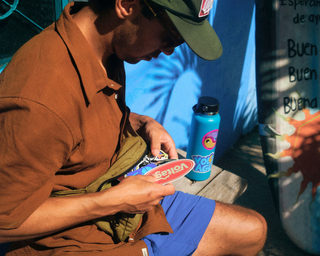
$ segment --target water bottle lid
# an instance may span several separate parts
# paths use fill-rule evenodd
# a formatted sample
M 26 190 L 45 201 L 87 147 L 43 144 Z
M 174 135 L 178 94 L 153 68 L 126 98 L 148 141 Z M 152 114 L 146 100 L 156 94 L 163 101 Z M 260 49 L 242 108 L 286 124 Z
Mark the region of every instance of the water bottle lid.
M 197 104 L 195 105 L 194 105 L 193 109 L 195 113 L 199 113 L 207 115 L 214 115 L 218 113 L 219 111 L 219 102 L 216 98 L 205 96 L 204 97 L 200 97 Z

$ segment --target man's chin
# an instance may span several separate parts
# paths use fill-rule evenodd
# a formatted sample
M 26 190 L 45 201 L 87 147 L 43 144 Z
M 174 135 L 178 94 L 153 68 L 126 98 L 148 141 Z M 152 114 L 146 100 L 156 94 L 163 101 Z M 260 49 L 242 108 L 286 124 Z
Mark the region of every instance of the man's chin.
M 130 64 L 135 64 L 141 61 L 149 61 L 153 58 L 151 57 L 143 57 L 141 58 L 137 59 L 139 58 L 131 59 L 126 59 L 125 61 Z
M 125 60 L 127 63 L 132 64 L 136 64 L 142 60 Z

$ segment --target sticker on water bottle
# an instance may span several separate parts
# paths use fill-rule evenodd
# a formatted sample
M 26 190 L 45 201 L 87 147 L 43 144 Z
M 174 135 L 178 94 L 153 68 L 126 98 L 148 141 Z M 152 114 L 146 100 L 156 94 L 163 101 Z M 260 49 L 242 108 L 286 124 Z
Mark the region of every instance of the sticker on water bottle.
M 204 137 L 202 139 L 202 145 L 203 145 L 205 149 L 210 150 L 214 149 L 214 148 L 216 145 L 218 133 L 218 129 L 214 129 L 216 130 L 213 130 L 204 135 Z
M 191 156 L 194 162 L 195 162 L 195 166 L 193 170 L 194 172 L 201 173 L 203 173 L 210 172 L 214 157 L 214 152 L 213 152 L 207 156 L 193 155 Z

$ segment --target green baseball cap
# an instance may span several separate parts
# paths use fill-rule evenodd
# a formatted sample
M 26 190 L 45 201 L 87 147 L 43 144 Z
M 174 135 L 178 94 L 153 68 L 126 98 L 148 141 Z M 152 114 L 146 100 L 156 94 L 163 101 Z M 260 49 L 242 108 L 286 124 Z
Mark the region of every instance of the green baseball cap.
M 187 44 L 196 55 L 206 60 L 214 60 L 220 57 L 223 51 L 221 43 L 217 35 L 207 19 L 209 13 L 212 8 L 214 0 L 150 0 L 153 2 L 163 7 L 171 20 Z

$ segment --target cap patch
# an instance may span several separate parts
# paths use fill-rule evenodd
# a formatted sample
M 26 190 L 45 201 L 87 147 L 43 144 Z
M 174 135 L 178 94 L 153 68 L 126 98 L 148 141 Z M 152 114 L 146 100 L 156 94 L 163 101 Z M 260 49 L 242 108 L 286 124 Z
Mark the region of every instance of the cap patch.
M 212 9 L 214 0 L 202 0 L 201 5 L 200 11 L 198 16 L 199 18 L 209 15 L 210 10 Z

